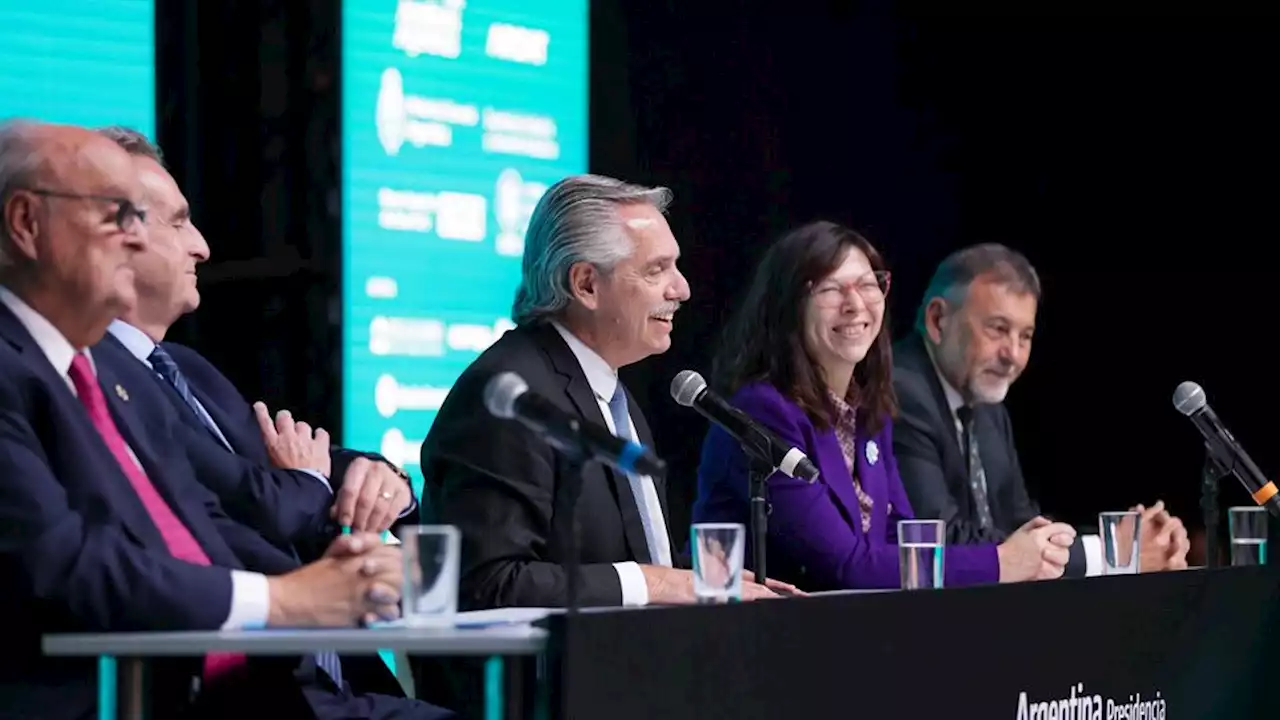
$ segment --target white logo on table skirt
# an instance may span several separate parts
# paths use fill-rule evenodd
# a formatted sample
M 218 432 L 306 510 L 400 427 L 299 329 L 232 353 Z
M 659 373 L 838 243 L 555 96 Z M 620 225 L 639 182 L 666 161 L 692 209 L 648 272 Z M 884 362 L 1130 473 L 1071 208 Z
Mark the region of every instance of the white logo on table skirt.
M 1130 695 L 1120 702 L 1112 698 L 1104 698 L 1099 694 L 1085 695 L 1083 682 L 1070 687 L 1070 693 L 1067 697 L 1047 700 L 1030 700 L 1025 690 L 1019 694 L 1016 720 L 1166 720 L 1166 704 L 1159 691 L 1154 692 L 1154 697 L 1146 698 L 1140 693 Z

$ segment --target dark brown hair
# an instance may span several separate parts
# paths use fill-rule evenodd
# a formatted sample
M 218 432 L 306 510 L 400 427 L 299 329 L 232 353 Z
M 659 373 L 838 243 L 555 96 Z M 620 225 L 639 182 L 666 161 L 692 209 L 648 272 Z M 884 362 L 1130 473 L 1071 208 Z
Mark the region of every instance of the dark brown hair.
M 788 232 L 767 250 L 740 305 L 732 312 L 713 366 L 713 376 L 722 391 L 730 395 L 750 382 L 767 381 L 798 404 L 818 428 L 828 428 L 834 423 L 834 409 L 827 398 L 827 388 L 804 340 L 804 314 L 812 287 L 838 269 L 851 249 L 861 249 L 875 271 L 887 270 L 883 259 L 867 239 L 852 230 L 831 222 L 819 220 Z M 865 411 L 859 421 L 867 424 L 869 432 L 877 432 L 888 418 L 897 414 L 897 403 L 891 380 L 892 356 L 887 301 L 882 325 L 864 360 L 857 365 L 846 399 L 853 406 Z

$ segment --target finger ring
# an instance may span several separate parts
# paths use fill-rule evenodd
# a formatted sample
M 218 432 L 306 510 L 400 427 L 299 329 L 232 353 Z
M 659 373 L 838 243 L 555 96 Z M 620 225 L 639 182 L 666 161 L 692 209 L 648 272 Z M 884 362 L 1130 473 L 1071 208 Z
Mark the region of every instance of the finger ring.
M 393 497 L 393 493 L 389 491 L 385 491 L 381 493 L 382 499 L 390 501 Z

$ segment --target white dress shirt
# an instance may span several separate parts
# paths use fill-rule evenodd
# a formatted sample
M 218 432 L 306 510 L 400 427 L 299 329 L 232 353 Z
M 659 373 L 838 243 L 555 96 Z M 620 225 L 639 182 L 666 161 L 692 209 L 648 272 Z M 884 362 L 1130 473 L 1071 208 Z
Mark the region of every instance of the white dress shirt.
M 77 392 L 68 374 L 77 351 L 59 330 L 45 318 L 5 287 L 0 286 L 0 299 L 15 315 L 40 348 L 52 366 L 62 377 L 73 395 Z M 225 630 L 262 627 L 266 625 L 270 607 L 269 586 L 266 575 L 238 570 L 229 570 L 232 582 L 232 598 L 228 616 L 221 627 Z M 88 349 L 78 351 L 89 359 L 90 365 L 96 376 L 96 366 Z M 128 447 L 131 457 L 137 462 L 133 449 Z
M 552 323 L 568 345 L 583 371 L 600 407 L 603 418 L 611 433 L 617 434 L 609 407 L 609 401 L 617 388 L 619 380 L 616 371 L 598 354 L 560 324 Z M 666 531 L 665 520 L 653 480 L 648 476 L 638 476 L 642 497 L 635 498 L 639 512 L 647 514 L 651 521 L 648 525 L 653 528 L 664 530 L 646 538 L 651 548 L 652 560 L 655 565 L 672 566 L 670 541 Z M 644 576 L 637 563 L 628 561 L 614 564 L 620 581 L 624 606 L 642 606 L 649 604 L 649 595 Z M 634 423 L 628 415 L 631 437 L 636 438 Z
M 943 375 L 934 361 L 934 369 L 943 388 L 951 413 L 955 427 L 957 441 L 962 453 L 966 452 L 963 431 L 963 425 L 956 411 L 965 405 L 965 401 L 960 393 Z M 1096 576 L 1101 574 L 1102 564 L 1102 549 L 1100 537 L 1095 534 L 1081 534 L 1077 536 L 1085 553 L 1086 565 L 1086 576 Z M 931 349 L 929 358 L 933 358 Z

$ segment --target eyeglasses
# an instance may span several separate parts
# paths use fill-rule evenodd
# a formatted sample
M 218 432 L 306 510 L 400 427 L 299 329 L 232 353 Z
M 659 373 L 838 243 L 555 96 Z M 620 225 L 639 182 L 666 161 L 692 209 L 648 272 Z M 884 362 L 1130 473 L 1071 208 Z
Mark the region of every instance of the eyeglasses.
M 889 291 L 891 275 L 889 271 L 876 271 L 864 275 L 854 280 L 843 282 L 828 280 L 823 281 L 814 286 L 812 292 L 816 304 L 823 307 L 838 307 L 842 305 L 851 292 L 856 292 L 867 305 L 878 305 L 884 302 Z
M 83 194 L 35 188 L 25 188 L 28 192 L 45 197 L 76 200 L 83 200 L 112 203 L 117 206 L 114 219 L 115 223 L 122 232 L 132 232 L 146 222 L 147 211 L 140 208 L 128 198 L 88 194 Z

